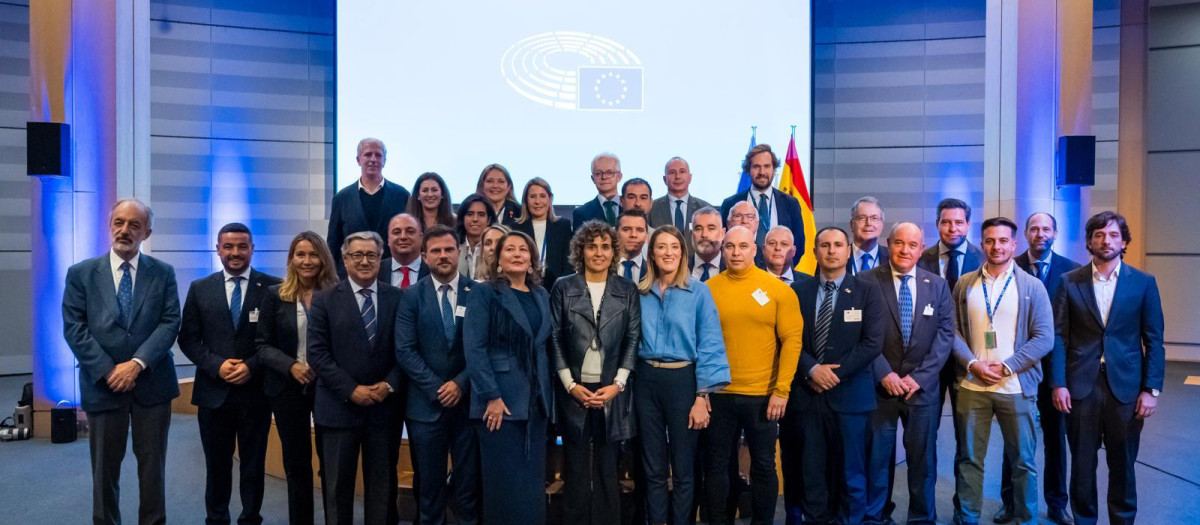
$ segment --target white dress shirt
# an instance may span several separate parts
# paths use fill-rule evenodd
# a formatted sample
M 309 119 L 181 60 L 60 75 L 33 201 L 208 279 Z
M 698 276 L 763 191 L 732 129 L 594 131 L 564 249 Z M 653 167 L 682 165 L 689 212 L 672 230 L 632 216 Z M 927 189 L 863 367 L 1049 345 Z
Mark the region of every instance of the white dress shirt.
M 114 291 L 119 294 L 120 282 L 124 272 L 119 268 L 126 261 L 116 254 L 115 251 L 110 250 L 110 264 L 114 282 Z M 140 252 L 128 261 L 130 268 L 131 284 L 136 286 L 137 272 L 140 259 Z
M 878 266 L 880 262 L 878 259 L 879 255 L 879 247 L 877 243 L 870 251 L 861 250 L 857 245 L 852 245 L 852 253 L 851 264 L 853 264 L 856 272 L 861 272 L 872 269 Z M 870 263 L 870 268 L 865 268 L 863 267 L 861 258 L 864 253 L 869 255 Z
M 400 262 L 393 257 L 392 260 L 392 278 L 389 283 L 399 287 L 403 281 L 403 275 L 402 268 L 406 267 L 409 268 L 409 285 L 415 284 L 419 278 L 422 259 L 419 255 L 406 265 Z
M 444 283 L 436 278 L 431 279 L 435 289 L 435 295 L 437 299 L 439 311 L 442 303 L 443 295 L 449 294 L 449 301 L 452 312 L 457 309 L 458 282 L 458 278 L 452 278 L 450 282 Z M 449 289 L 444 292 L 440 289 L 444 285 L 449 285 Z
M 307 363 L 307 310 L 304 305 L 302 297 L 297 297 L 296 306 L 297 328 L 297 361 Z
M 645 249 L 645 245 L 643 245 L 643 252 L 631 259 L 623 257 L 621 259 L 617 270 L 619 275 L 624 276 L 625 274 L 625 262 L 631 260 L 633 261 L 633 272 L 635 280 L 639 279 L 644 273 L 643 267 L 645 263 L 645 259 L 644 255 Z
M 694 255 L 694 262 L 692 266 L 692 276 L 699 280 L 704 272 L 705 261 L 698 255 Z M 711 278 L 720 273 L 721 259 L 721 254 L 719 253 L 710 261 L 706 264 L 712 265 L 709 269 L 709 277 Z
M 893 278 L 893 282 L 897 300 L 897 306 L 899 306 L 900 288 L 903 281 L 902 276 L 906 275 L 910 276 L 907 283 L 907 286 L 911 295 L 913 304 L 913 318 L 916 319 L 917 300 L 916 287 L 916 265 L 906 273 L 899 273 L 893 266 L 891 271 Z
M 360 311 L 363 309 L 364 301 L 367 300 L 360 292 L 364 287 L 360 286 L 352 279 L 348 279 Z M 365 287 L 371 291 L 370 299 L 375 307 L 378 316 L 378 304 L 377 300 L 378 291 L 377 280 L 372 280 L 369 287 Z
M 688 203 L 690 199 L 690 194 L 686 193 L 679 197 L 677 197 L 668 193 L 667 200 L 669 205 L 668 214 L 670 218 L 670 224 L 674 226 L 674 216 L 677 205 L 678 201 L 682 203 L 680 207 L 683 215 L 684 223 L 685 228 L 690 228 L 691 222 L 691 218 L 690 213 L 696 210 L 689 210 Z
M 226 302 L 232 312 L 233 306 L 232 301 L 235 284 L 234 277 L 242 277 L 241 283 L 237 284 L 241 291 L 240 308 L 244 303 L 251 269 L 248 265 L 245 270 L 239 274 L 232 274 L 226 270 L 222 270 L 224 281 L 226 296 Z
M 1122 267 L 1119 261 L 1114 268 L 1111 276 L 1106 279 L 1098 272 L 1093 262 L 1092 265 L 1092 284 L 1094 293 L 1096 297 L 1097 306 L 1102 318 L 1103 323 L 1107 326 L 1107 321 L 1111 307 L 1120 271 Z
M 1020 306 L 1019 294 L 1013 273 L 1016 267 L 1014 262 L 1010 261 L 1007 268 L 994 280 L 986 271 L 981 272 L 983 277 L 969 289 L 967 297 L 968 319 L 970 326 L 971 340 L 967 342 L 975 356 L 974 360 L 1003 361 L 1012 356 L 1015 352 L 1018 311 Z M 961 380 L 960 386 L 973 391 L 1018 394 L 1022 393 L 1019 378 L 1016 374 L 1009 374 L 996 384 L 989 386 L 977 377 L 969 374 Z M 986 349 L 986 332 L 990 329 L 995 331 L 996 348 L 991 350 Z M 983 289 L 987 287 L 986 301 L 990 301 L 994 315 L 989 319 Z M 1013 282 L 1009 282 L 1005 291 L 1005 285 L 1011 277 Z
M 773 193 L 772 188 L 767 188 L 764 192 L 752 187 L 748 192 L 747 201 L 758 211 L 759 200 L 761 195 L 765 195 L 767 198 L 768 212 L 767 216 L 759 216 L 759 222 L 765 221 L 768 230 L 778 225 L 778 209 L 776 205 Z
M 949 256 L 952 252 L 957 259 L 960 278 L 965 272 L 963 266 L 967 246 L 967 242 L 965 239 L 957 248 L 951 248 L 947 246 L 940 241 L 938 242 L 939 252 L 939 275 L 944 278 L 946 277 L 946 269 Z

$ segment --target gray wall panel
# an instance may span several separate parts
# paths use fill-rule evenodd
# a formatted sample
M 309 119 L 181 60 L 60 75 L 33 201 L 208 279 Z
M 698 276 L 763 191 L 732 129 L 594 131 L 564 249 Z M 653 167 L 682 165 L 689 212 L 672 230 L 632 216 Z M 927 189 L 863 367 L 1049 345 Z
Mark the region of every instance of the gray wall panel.
M 1200 207 L 1196 206 L 1197 183 L 1200 178 L 1200 151 L 1171 153 L 1152 153 L 1148 155 L 1147 168 L 1146 201 L 1154 204 L 1147 207 L 1146 231 L 1151 233 L 1143 241 L 1148 253 L 1177 253 L 1200 254 Z M 1184 282 L 1195 282 L 1194 278 Z
M 1152 50 L 1149 56 L 1148 66 L 1150 79 L 1148 97 L 1148 118 L 1152 123 L 1148 128 L 1148 151 L 1200 149 L 1200 134 L 1195 123 L 1200 122 L 1200 99 L 1197 95 L 1200 91 L 1200 46 Z

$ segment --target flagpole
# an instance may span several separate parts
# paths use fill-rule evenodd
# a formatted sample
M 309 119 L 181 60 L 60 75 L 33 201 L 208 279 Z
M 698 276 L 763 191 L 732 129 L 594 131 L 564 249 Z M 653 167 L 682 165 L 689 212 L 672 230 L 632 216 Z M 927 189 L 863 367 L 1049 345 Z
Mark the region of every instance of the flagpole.
M 796 125 L 791 125 L 791 136 L 794 140 Z

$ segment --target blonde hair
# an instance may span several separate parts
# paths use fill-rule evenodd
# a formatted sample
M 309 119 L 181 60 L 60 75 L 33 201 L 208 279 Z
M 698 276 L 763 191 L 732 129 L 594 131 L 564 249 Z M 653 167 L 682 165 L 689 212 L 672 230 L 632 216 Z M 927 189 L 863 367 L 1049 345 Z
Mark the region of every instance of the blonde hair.
M 534 177 L 528 181 L 524 188 L 521 203 L 521 211 L 519 216 L 516 220 L 517 223 L 524 223 L 534 219 L 528 209 L 528 196 L 530 189 L 535 186 L 540 187 L 546 191 L 551 200 L 551 203 L 547 211 L 546 222 L 554 222 L 558 220 L 553 208 L 553 197 L 554 195 L 548 182 L 542 178 L 538 177 Z
M 501 233 L 501 240 L 513 230 L 504 225 L 498 223 L 490 225 L 484 229 L 480 236 L 479 248 L 480 252 L 475 261 L 474 276 L 475 280 L 484 281 L 490 280 L 495 273 L 497 262 L 494 260 L 489 263 L 489 255 L 494 256 L 495 252 L 494 247 L 491 255 L 483 250 L 483 243 L 489 231 L 497 231 Z
M 309 230 L 296 235 L 291 242 L 288 252 L 285 277 L 280 287 L 279 292 L 280 299 L 289 302 L 296 302 L 301 288 L 301 283 L 293 262 L 295 252 L 299 242 L 308 241 L 312 246 L 322 264 L 322 268 L 316 277 L 313 288 L 314 292 L 336 284 L 338 280 L 334 271 L 334 262 L 331 254 L 324 240 L 316 233 Z
M 680 260 L 674 276 L 668 286 L 686 287 L 691 274 L 687 269 L 687 261 L 691 260 L 687 244 L 681 231 L 672 225 L 665 225 L 657 228 L 651 236 L 647 249 L 645 274 L 638 284 L 639 291 L 644 294 L 649 292 L 651 288 L 657 280 L 661 272 L 658 268 L 655 256 L 655 247 L 657 238 L 664 234 L 673 236 L 680 242 Z

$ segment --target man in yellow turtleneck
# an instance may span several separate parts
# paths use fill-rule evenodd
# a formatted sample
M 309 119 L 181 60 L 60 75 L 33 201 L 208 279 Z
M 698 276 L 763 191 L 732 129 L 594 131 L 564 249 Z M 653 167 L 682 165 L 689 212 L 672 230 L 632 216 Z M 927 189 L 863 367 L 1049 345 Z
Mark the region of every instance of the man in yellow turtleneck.
M 728 269 L 707 281 L 718 310 L 733 381 L 720 392 L 710 396 L 711 421 L 708 431 L 706 485 L 707 502 L 726 502 L 728 486 L 729 451 L 733 448 L 739 428 L 744 430 L 750 452 L 753 522 L 770 522 L 774 516 L 779 482 L 775 473 L 775 444 L 778 433 L 778 420 L 783 416 L 800 355 L 803 323 L 796 294 L 778 278 L 754 265 L 756 249 L 754 232 L 742 226 L 734 226 L 726 233 L 722 250 Z M 711 505 L 709 524 L 724 525 L 733 522 L 723 505 Z

